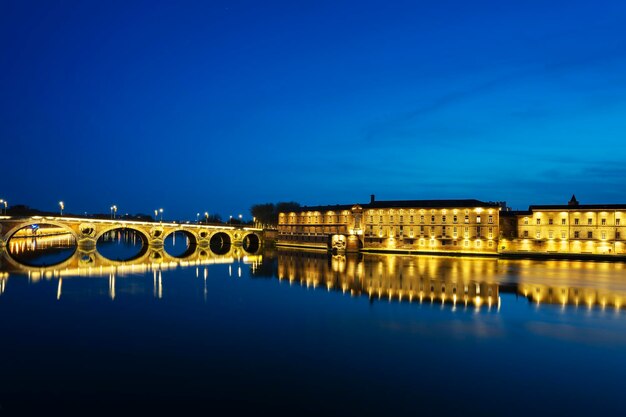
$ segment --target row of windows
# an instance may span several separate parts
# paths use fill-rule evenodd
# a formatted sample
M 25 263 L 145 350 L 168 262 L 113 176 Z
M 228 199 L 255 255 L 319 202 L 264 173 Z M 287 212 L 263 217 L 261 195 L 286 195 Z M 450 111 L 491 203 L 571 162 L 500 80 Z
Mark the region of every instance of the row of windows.
M 594 234 L 591 230 L 586 233 L 587 239 L 593 239 Z M 574 231 L 574 238 L 577 239 L 581 238 L 582 234 L 578 231 Z M 567 239 L 567 232 L 561 230 L 561 239 Z M 607 232 L 604 231 L 600 233 L 601 239 L 607 239 Z M 549 230 L 548 235 L 549 240 L 554 238 L 554 232 Z M 621 239 L 621 232 L 615 232 L 615 239 Z M 540 239 L 542 238 L 541 232 L 536 232 L 535 238 Z M 522 236 L 526 238 L 530 236 L 528 231 L 524 231 Z
M 382 226 L 378 227 L 377 234 L 374 229 L 374 226 L 370 225 L 368 229 L 368 234 L 372 236 L 376 234 L 381 238 L 384 234 L 384 230 Z M 405 236 L 405 229 L 401 225 L 398 229 L 390 228 L 389 231 L 389 235 L 392 236 L 395 234 L 398 236 Z M 450 236 L 447 234 L 451 232 L 446 228 L 446 226 L 441 226 L 441 236 Z M 470 232 L 470 227 L 462 227 L 464 237 L 468 239 Z M 459 236 L 458 228 L 454 225 L 451 236 L 455 238 Z M 493 227 L 487 227 L 487 234 L 488 238 L 493 238 Z M 431 236 L 436 236 L 436 227 L 431 226 L 429 230 Z M 482 236 L 482 229 L 479 225 L 475 230 L 478 237 Z M 408 237 L 414 237 L 414 228 L 408 228 Z M 420 226 L 419 231 L 420 236 L 426 233 L 425 226 Z
M 419 246 L 428 246 L 433 247 L 437 246 L 438 241 L 434 240 L 430 240 L 420 239 L 418 243 Z M 444 241 L 441 242 L 441 246 L 454 246 L 459 246 L 459 242 L 457 240 L 453 240 L 451 245 L 449 241 L 448 242 Z M 479 240 L 475 240 L 473 247 L 479 248 L 483 246 L 483 241 Z M 471 243 L 469 240 L 463 240 L 463 247 L 470 247 Z M 487 245 L 490 249 L 494 247 L 494 242 L 491 240 L 487 241 Z M 428 245 L 425 243 L 428 242 Z
M 441 218 L 441 223 L 447 223 L 448 218 L 444 214 Z M 490 224 L 493 224 L 493 216 L 489 215 L 486 221 Z M 424 224 L 425 222 L 425 216 L 421 215 L 419 218 L 419 223 Z M 454 215 L 452 218 L 452 223 L 458 223 L 458 216 Z M 437 218 L 433 215 L 430 219 L 431 224 L 435 224 Z M 475 223 L 481 223 L 482 219 L 480 215 L 477 215 Z M 464 218 L 464 223 L 469 223 L 470 218 L 467 214 Z M 394 216 L 390 214 L 389 219 L 389 223 L 394 223 Z M 399 223 L 404 223 L 404 216 L 400 214 L 399 219 Z M 369 218 L 369 223 L 374 223 L 374 216 L 370 215 Z M 414 216 L 410 215 L 409 218 L 409 223 L 414 223 Z M 382 215 L 378 217 L 379 223 L 383 223 L 383 217 Z
M 602 218 L 600 224 L 604 226 L 607 225 L 607 218 Z M 574 218 L 574 225 L 580 225 L 581 223 L 579 218 Z M 593 218 L 587 218 L 587 225 L 593 225 Z M 536 218 L 536 224 L 539 225 L 543 224 L 541 218 Z M 563 218 L 561 220 L 561 225 L 567 225 L 567 219 Z M 620 225 L 620 218 L 615 218 L 615 225 L 618 226 Z M 553 225 L 554 223 L 552 218 L 548 218 L 548 225 Z M 524 224 L 527 225 L 529 224 L 529 219 L 524 217 Z

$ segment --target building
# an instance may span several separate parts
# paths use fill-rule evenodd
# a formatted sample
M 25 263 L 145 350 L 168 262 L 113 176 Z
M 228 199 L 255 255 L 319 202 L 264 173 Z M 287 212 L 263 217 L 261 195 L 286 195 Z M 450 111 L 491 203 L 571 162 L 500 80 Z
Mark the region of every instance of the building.
M 282 246 L 291 246 L 340 251 L 385 251 L 428 252 L 494 254 L 498 252 L 499 226 L 499 214 L 503 203 L 485 202 L 471 199 L 463 200 L 418 200 L 376 201 L 373 194 L 368 204 L 305 207 L 293 212 L 279 214 L 278 234 L 277 245 Z
M 504 233 L 501 245 L 502 251 L 517 252 L 560 253 L 583 254 L 626 255 L 626 204 L 607 204 L 581 205 L 574 195 L 567 205 L 531 205 L 528 211 L 514 213 L 517 225 L 516 232 L 510 236 Z

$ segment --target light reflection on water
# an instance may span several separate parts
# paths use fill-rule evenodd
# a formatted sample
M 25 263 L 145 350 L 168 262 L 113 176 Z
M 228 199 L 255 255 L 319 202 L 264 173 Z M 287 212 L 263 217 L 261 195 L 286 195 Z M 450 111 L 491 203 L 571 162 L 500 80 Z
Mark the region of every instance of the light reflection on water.
M 599 409 L 618 413 L 621 381 L 625 368 L 626 329 L 624 264 L 571 261 L 528 261 L 476 258 L 376 255 L 340 256 L 292 251 L 267 251 L 257 256 L 245 256 L 234 247 L 227 255 L 196 254 L 186 260 L 163 256 L 122 263 L 95 256 L 86 267 L 77 252 L 63 268 L 22 268 L 3 261 L 0 277 L 0 315 L 11 318 L 0 325 L 3 341 L 0 354 L 11 358 L 0 377 L 0 403 L 10 408 L 19 398 L 27 398 L 29 391 L 14 381 L 40 380 L 49 387 L 42 398 L 55 394 L 66 407 L 90 408 L 88 399 L 101 398 L 104 392 L 113 409 L 157 409 L 156 405 L 177 410 L 209 402 L 214 410 L 266 413 L 334 414 L 351 415 L 412 413 L 417 410 L 441 413 L 527 415 L 559 404 L 559 410 L 570 415 Z M 50 363 L 33 359 L 31 347 L 36 339 L 37 350 L 53 352 L 64 365 L 62 374 Z M 522 394 L 532 402 L 510 401 Z M 325 396 L 315 395 L 323 385 Z

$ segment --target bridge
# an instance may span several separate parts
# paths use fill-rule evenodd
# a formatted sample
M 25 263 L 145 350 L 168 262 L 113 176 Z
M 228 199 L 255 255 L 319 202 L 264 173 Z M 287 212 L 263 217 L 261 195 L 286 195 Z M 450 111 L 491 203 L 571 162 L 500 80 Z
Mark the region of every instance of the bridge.
M 141 238 L 142 248 L 139 258 L 160 256 L 164 258 L 169 257 L 163 249 L 165 240 L 174 233 L 181 232 L 189 239 L 189 247 L 186 253 L 177 258 L 186 258 L 191 256 L 214 255 L 226 255 L 232 248 L 240 248 L 249 253 L 258 251 L 263 242 L 263 230 L 258 228 L 241 226 L 197 224 L 168 222 L 154 222 L 113 219 L 100 219 L 58 216 L 34 216 L 26 217 L 0 216 L 0 252 L 10 252 L 5 250 L 12 237 L 36 237 L 37 235 L 23 232 L 30 230 L 34 232 L 40 224 L 51 227 L 73 238 L 79 252 L 98 256 L 96 246 L 99 239 L 109 232 L 117 230 L 132 230 Z M 214 247 L 220 247 L 225 249 L 216 251 Z

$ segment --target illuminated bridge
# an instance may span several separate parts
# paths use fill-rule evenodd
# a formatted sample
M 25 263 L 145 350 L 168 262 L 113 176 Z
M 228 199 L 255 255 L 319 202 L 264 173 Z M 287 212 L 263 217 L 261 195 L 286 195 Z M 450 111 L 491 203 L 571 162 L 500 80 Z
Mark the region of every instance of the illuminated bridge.
M 99 257 L 96 247 L 97 241 L 108 233 L 118 230 L 135 232 L 141 241 L 142 249 L 137 258 L 165 258 L 169 256 L 163 249 L 165 240 L 175 233 L 182 233 L 188 240 L 188 250 L 178 258 L 223 256 L 238 248 L 249 254 L 258 252 L 263 242 L 262 229 L 247 227 L 159 222 L 131 221 L 115 219 L 100 219 L 54 216 L 45 216 L 19 217 L 1 216 L 0 221 L 0 252 L 8 252 L 4 256 L 11 257 L 7 248 L 12 238 L 51 238 L 55 236 L 66 236 L 69 242 L 77 247 L 77 252 L 84 253 L 87 258 L 91 256 L 95 258 Z

